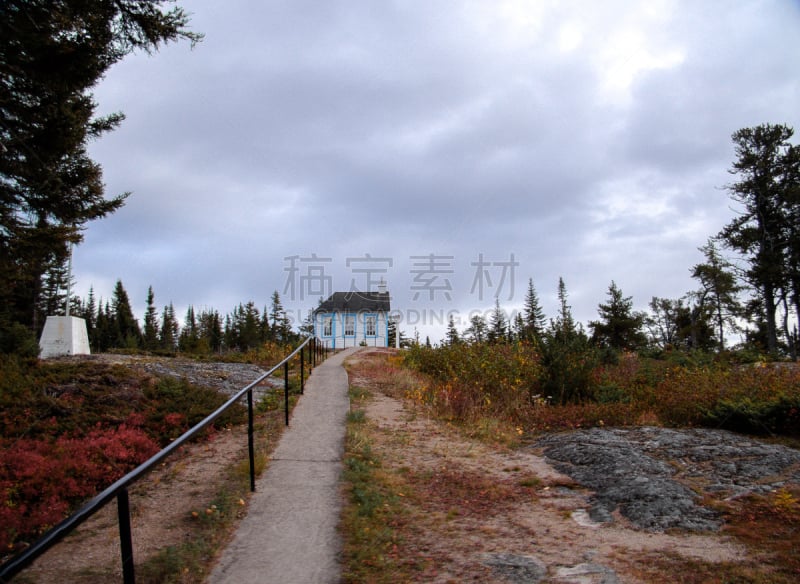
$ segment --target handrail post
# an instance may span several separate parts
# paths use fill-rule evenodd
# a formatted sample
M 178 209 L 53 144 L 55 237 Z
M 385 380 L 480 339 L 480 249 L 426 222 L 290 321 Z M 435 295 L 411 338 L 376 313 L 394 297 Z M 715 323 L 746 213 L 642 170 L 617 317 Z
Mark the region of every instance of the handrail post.
M 123 579 L 124 584 L 135 584 L 135 572 L 133 558 L 133 547 L 132 543 L 129 498 L 127 487 L 122 487 L 117 494 L 118 519 L 120 538 L 120 547 L 122 563 Z
M 248 412 L 248 449 L 250 478 L 250 486 L 251 492 L 255 492 L 255 466 L 254 443 L 254 419 L 253 396 L 253 391 L 252 388 L 247 392 Z
M 288 361 L 284 363 L 284 386 L 285 408 L 285 425 L 288 426 L 289 424 L 289 372 Z
M 300 357 L 300 394 L 303 395 L 304 393 L 304 364 L 305 360 L 304 355 L 303 348 L 301 348 Z

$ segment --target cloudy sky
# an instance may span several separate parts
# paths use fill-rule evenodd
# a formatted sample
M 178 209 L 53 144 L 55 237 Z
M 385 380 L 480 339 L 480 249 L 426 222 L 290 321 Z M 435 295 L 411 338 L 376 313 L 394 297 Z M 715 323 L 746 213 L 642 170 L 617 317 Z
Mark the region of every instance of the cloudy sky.
M 135 54 L 113 68 L 94 92 L 100 114 L 123 110 L 127 118 L 120 128 L 91 145 L 92 154 L 103 166 L 108 195 L 132 192 L 124 209 L 89 226 L 73 260 L 78 293 L 108 297 L 120 278 L 141 316 L 151 284 L 159 309 L 171 301 L 181 315 L 188 305 L 229 313 L 240 301 L 266 305 L 276 289 L 293 317 L 301 317 L 330 291 L 374 288 L 384 277 L 407 334 L 442 338 L 441 314 L 451 310 L 457 319 L 492 308 L 496 299 L 509 311 L 521 306 L 531 277 L 548 316 L 555 315 L 558 278 L 563 276 L 576 319 L 593 320 L 612 280 L 643 310 L 652 296 L 678 298 L 695 287 L 688 270 L 703 258 L 697 248 L 731 219 L 735 212 L 725 190 L 734 153 L 730 137 L 737 129 L 764 123 L 786 123 L 800 130 L 800 8 L 798 0 L 496 1 L 249 1 L 180 0 L 205 40 L 193 49 L 176 43 L 151 56 Z

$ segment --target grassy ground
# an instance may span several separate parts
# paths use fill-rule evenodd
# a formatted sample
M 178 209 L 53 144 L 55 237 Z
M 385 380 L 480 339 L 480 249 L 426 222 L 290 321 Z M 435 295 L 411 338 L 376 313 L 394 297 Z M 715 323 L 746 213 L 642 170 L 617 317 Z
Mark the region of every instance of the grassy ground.
M 344 554 L 343 581 L 352 583 L 367 582 L 391 584 L 397 582 L 408 581 L 414 570 L 398 557 L 398 544 L 401 540 L 405 516 L 400 494 L 408 486 L 395 475 L 382 469 L 381 461 L 372 448 L 372 438 L 362 406 L 365 399 L 369 399 L 370 393 L 366 388 L 350 387 L 351 412 L 348 416 L 347 425 L 344 483 L 348 502 L 344 508 L 340 528 L 344 534 Z

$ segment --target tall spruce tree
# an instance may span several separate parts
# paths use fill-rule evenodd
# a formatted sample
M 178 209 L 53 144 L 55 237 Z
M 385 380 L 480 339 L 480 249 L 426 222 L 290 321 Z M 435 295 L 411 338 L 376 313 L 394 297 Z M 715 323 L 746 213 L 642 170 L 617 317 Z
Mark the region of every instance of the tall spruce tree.
M 81 314 L 85 321 L 87 330 L 87 334 L 91 339 L 92 332 L 96 326 L 97 312 L 97 304 L 94 293 L 93 287 L 90 287 L 87 300 Z
M 542 371 L 540 377 L 541 387 L 549 401 L 560 404 L 583 401 L 592 398 L 591 373 L 597 361 L 596 352 L 580 325 L 576 323 L 572 315 L 565 283 L 560 276 L 558 287 L 559 311 L 555 319 L 553 319 L 540 344 Z
M 177 347 L 179 336 L 179 325 L 176 316 L 174 307 L 172 303 L 164 307 L 161 321 L 159 342 L 161 350 L 174 351 Z
M 244 351 L 257 347 L 262 342 L 261 327 L 261 319 L 260 314 L 253 301 L 249 301 L 245 306 L 240 303 L 226 320 L 225 333 L 225 339 L 227 347 L 238 349 Z
M 518 341 L 526 339 L 525 330 L 526 330 L 524 317 L 523 317 L 522 313 L 517 312 L 515 315 L 511 324 L 511 336 L 513 341 Z
M 507 341 L 508 331 L 508 320 L 504 310 L 500 307 L 499 299 L 495 299 L 495 306 L 490 317 L 489 326 L 487 334 L 488 341 L 491 343 L 501 343 Z
M 188 17 L 181 7 L 162 10 L 165 0 L 96 0 L 91 2 L 62 0 L 6 0 L 0 4 L 0 182 L 0 337 L 16 323 L 35 329 L 42 277 L 66 252 L 69 242 L 80 242 L 82 226 L 122 207 L 126 193 L 107 199 L 104 195 L 101 167 L 88 156 L 88 142 L 117 127 L 124 117 L 119 113 L 97 118 L 91 91 L 112 65 L 136 50 L 154 51 L 166 42 L 185 38 L 194 43 L 202 37 L 187 30 Z
M 289 342 L 291 335 L 291 324 L 287 314 L 282 304 L 280 296 L 276 289 L 271 296 L 271 304 L 269 316 L 270 324 L 270 329 L 272 333 L 272 338 L 276 341 L 284 343 Z
M 46 270 L 42 275 L 39 284 L 39 294 L 34 313 L 34 327 L 37 332 L 44 323 L 45 316 L 56 315 L 64 315 L 67 290 L 71 283 L 67 281 L 71 276 L 68 269 L 68 258 L 60 254 L 54 254 L 47 260 Z
M 157 350 L 160 346 L 158 316 L 154 301 L 154 295 L 152 286 L 149 286 L 146 301 L 146 309 L 144 319 L 143 342 L 144 348 L 149 351 Z
M 219 313 L 215 310 L 208 309 L 202 311 L 198 317 L 199 336 L 202 341 L 202 346 L 204 350 L 215 352 L 219 352 L 222 347 L 223 338 L 222 323 Z
M 556 319 L 552 320 L 550 328 L 551 336 L 560 336 L 566 339 L 577 335 L 578 330 L 571 311 L 571 307 L 568 303 L 568 295 L 565 283 L 562 277 L 559 277 L 557 297 L 559 302 L 559 310 Z
M 778 349 L 778 332 L 776 316 L 781 294 L 789 286 L 792 251 L 798 245 L 791 237 L 797 233 L 796 216 L 792 202 L 796 201 L 800 168 L 800 152 L 789 141 L 793 135 L 793 129 L 785 125 L 764 124 L 759 126 L 739 130 L 732 135 L 737 157 L 730 172 L 738 177 L 739 181 L 727 186 L 731 198 L 741 205 L 740 215 L 724 227 L 719 237 L 730 248 L 743 254 L 749 265 L 745 277 L 758 293 L 766 330 L 766 349 L 774 355 Z
M 111 329 L 114 340 L 111 347 L 132 349 L 141 347 L 142 341 L 142 334 L 137 320 L 134 316 L 128 295 L 121 281 L 118 279 L 113 292 L 111 322 Z
M 200 338 L 199 329 L 194 307 L 190 305 L 187 310 L 183 326 L 178 339 L 178 347 L 181 352 L 194 353 L 198 352 Z
M 546 328 L 546 318 L 538 297 L 532 278 L 529 278 L 528 287 L 525 298 L 523 307 L 524 329 L 524 337 L 528 340 L 536 340 L 540 339 Z
M 794 333 L 789 336 L 791 355 L 796 361 L 798 357 L 798 334 L 797 325 L 800 321 L 800 145 L 793 145 L 786 154 L 787 175 L 789 187 L 783 191 L 782 195 L 785 208 L 787 229 L 786 238 L 788 245 L 786 256 L 786 271 L 789 284 L 787 294 L 783 296 L 793 308 L 795 319 Z M 787 335 L 789 331 L 787 325 L 789 310 L 785 310 L 784 325 Z
M 95 327 L 92 329 L 88 329 L 89 340 L 92 351 L 97 352 L 103 352 L 112 346 L 111 331 L 112 322 L 110 308 L 107 300 L 104 304 L 102 297 L 99 299 L 97 313 L 95 320 Z
M 453 314 L 449 315 L 446 337 L 446 345 L 453 346 L 459 344 L 461 340 L 457 329 L 455 323 Z

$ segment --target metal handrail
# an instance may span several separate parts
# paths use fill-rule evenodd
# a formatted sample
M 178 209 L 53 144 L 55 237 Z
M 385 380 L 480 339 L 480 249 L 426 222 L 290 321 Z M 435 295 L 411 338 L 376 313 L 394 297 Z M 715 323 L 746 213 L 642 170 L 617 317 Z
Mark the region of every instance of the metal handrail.
M 246 394 L 248 398 L 248 443 L 251 491 L 255 491 L 255 474 L 253 432 L 253 389 L 283 365 L 284 369 L 285 421 L 289 425 L 288 384 L 288 365 L 290 360 L 300 353 L 301 369 L 301 394 L 304 388 L 303 371 L 304 356 L 303 351 L 307 345 L 311 345 L 309 353 L 312 367 L 316 365 L 318 354 L 321 350 L 314 337 L 308 337 L 303 343 L 276 365 L 239 391 L 221 406 L 152 457 L 135 468 L 94 497 L 69 517 L 65 519 L 51 529 L 22 553 L 0 566 L 0 583 L 7 582 L 98 511 L 113 498 L 117 496 L 123 571 L 123 583 L 133 584 L 135 580 L 133 562 L 132 541 L 130 531 L 130 517 L 127 487 L 203 430 Z

